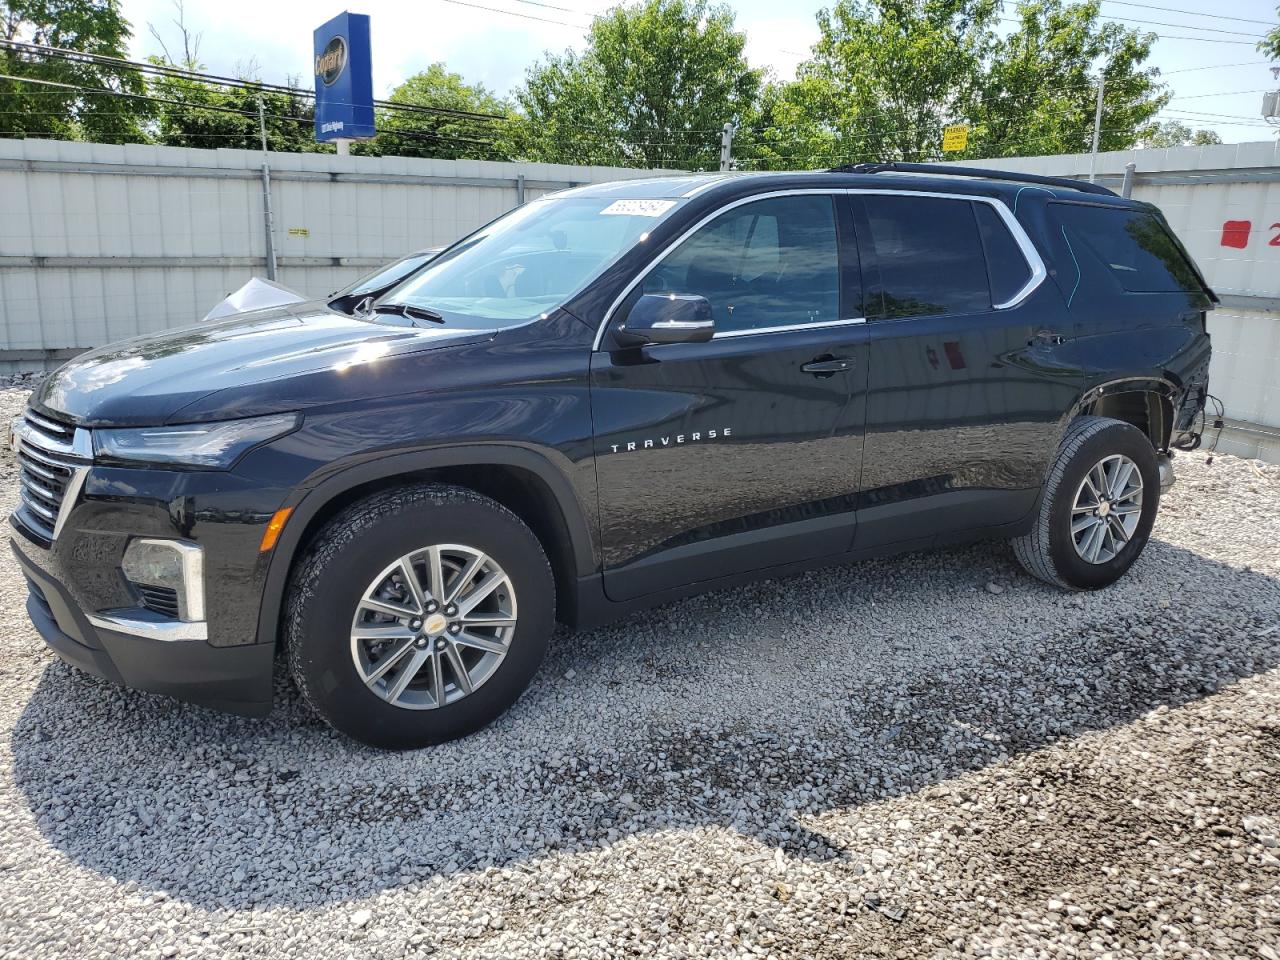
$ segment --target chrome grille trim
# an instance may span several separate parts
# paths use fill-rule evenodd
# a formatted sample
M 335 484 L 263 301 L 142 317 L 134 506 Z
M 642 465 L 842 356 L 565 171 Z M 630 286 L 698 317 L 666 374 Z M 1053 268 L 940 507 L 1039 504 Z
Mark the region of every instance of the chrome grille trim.
M 35 463 L 21 463 L 22 469 L 26 470 L 48 480 L 52 480 L 56 481 L 58 478 L 57 474 L 40 466 L 35 465 Z
M 92 440 L 89 431 L 66 424 L 59 423 L 27 409 L 16 431 L 16 450 L 19 467 L 20 503 L 18 512 L 26 526 L 52 541 L 57 540 L 71 508 L 75 505 L 92 461 Z
M 74 428 L 66 425 L 57 423 L 43 417 L 28 409 L 25 413 L 25 419 L 34 427 L 59 439 L 70 440 L 74 434 Z
M 52 511 L 31 497 L 26 490 L 22 490 L 20 495 L 26 506 L 35 511 L 42 516 L 46 517 L 50 521 L 56 523 L 57 515 Z

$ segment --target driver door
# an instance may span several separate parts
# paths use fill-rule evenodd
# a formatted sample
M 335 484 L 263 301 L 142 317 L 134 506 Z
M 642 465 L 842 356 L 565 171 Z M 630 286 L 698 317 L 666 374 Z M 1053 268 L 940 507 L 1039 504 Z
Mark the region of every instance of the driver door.
M 845 552 L 852 539 L 862 453 L 866 379 L 865 338 L 852 223 L 839 196 L 805 192 L 739 203 L 712 217 L 653 264 L 609 322 L 616 329 L 641 294 L 665 292 L 703 296 L 710 302 L 717 331 L 711 341 L 622 348 L 607 333 L 592 360 L 591 386 L 606 595 L 619 601 L 720 577 Z

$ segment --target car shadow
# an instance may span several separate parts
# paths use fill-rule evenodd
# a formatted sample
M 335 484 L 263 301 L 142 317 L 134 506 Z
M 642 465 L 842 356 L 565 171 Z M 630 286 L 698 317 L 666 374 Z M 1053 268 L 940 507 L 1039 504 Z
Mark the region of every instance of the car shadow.
M 55 662 L 46 669 L 12 736 L 14 777 L 48 842 L 83 867 L 206 907 L 315 906 L 450 874 L 604 846 L 643 832 L 707 826 L 728 827 L 795 857 L 840 858 L 843 851 L 814 826 L 823 814 L 909 793 L 1062 739 L 1130 722 L 1154 708 L 1184 704 L 1280 664 L 1280 582 L 1257 572 L 1227 566 L 1169 543 L 1153 540 L 1142 560 L 1119 585 L 1098 593 L 1068 595 L 1022 575 L 1002 544 L 985 544 L 861 563 L 704 595 L 586 633 L 560 632 L 539 678 L 510 712 L 489 728 L 463 741 L 413 753 L 387 754 L 347 741 L 310 716 L 286 681 L 278 681 L 276 712 L 263 721 L 241 719 L 114 687 Z

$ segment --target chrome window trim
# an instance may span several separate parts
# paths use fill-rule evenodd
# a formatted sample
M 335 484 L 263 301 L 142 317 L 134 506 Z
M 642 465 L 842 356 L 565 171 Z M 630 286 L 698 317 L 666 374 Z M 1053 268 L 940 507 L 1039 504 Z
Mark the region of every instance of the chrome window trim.
M 670 242 L 630 281 L 610 306 L 594 337 L 592 350 L 599 353 L 605 335 L 620 305 L 651 272 L 692 235 L 720 215 L 745 204 L 779 197 L 813 195 L 837 196 L 846 195 L 879 195 L 935 198 L 983 202 L 992 205 L 1010 232 L 1031 271 L 1031 278 L 1011 299 L 992 305 L 995 310 L 1009 309 L 1025 301 L 1047 278 L 1047 270 L 1041 257 L 1023 228 L 1002 199 L 968 193 L 877 188 L 814 187 L 772 191 L 739 198 L 710 212 Z M 753 330 L 717 332 L 712 339 L 795 330 L 840 326 L 867 322 L 865 317 L 812 323 L 783 325 Z
M 808 323 L 725 331 L 715 334 L 713 339 L 722 339 L 763 334 L 769 334 L 790 331 L 831 328 L 862 324 L 867 322 L 865 317 L 827 321 L 819 321 Z

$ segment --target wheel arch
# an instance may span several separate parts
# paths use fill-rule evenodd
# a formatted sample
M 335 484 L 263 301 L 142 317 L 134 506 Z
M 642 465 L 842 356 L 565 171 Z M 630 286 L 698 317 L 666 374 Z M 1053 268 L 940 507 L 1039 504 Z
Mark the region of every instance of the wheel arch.
M 1175 407 L 1174 400 L 1180 389 L 1173 381 L 1157 376 L 1118 379 L 1095 385 L 1080 396 L 1067 419 L 1068 423 L 1083 415 L 1102 416 L 1127 422 L 1141 430 L 1148 437 L 1157 453 L 1167 451 L 1172 433 Z
M 400 454 L 349 466 L 303 491 L 296 501 L 284 504 L 293 509 L 268 562 L 258 620 L 258 641 L 278 643 L 282 608 L 291 570 L 315 535 L 331 518 L 351 504 L 381 490 L 416 482 L 445 482 L 472 489 L 503 504 L 527 523 L 546 551 L 557 585 L 557 619 L 572 620 L 576 612 L 576 582 L 594 572 L 595 552 L 589 525 L 569 479 L 542 454 L 521 446 L 479 445 Z

